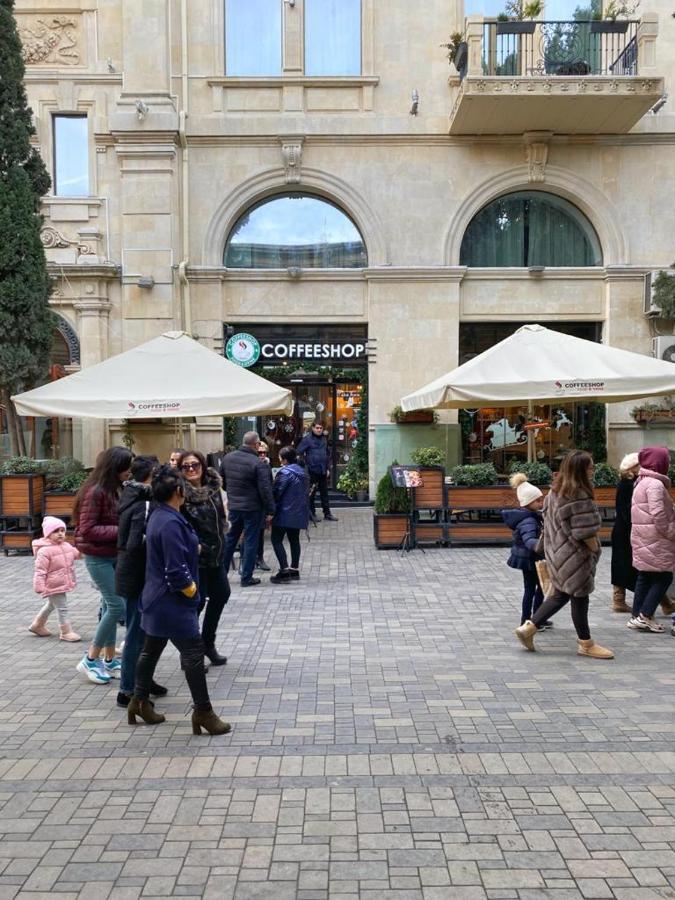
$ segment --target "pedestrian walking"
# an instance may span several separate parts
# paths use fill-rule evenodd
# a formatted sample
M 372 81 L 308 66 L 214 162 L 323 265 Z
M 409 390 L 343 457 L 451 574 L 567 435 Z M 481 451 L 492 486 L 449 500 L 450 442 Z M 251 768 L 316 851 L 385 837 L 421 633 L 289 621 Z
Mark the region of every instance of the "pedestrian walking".
M 638 570 L 633 601 L 632 617 L 627 624 L 630 629 L 654 633 L 663 632 L 665 628 L 654 620 L 654 612 L 665 597 L 667 591 L 673 580 L 673 570 L 675 566 L 675 508 L 670 492 L 671 484 L 668 474 L 670 463 L 670 453 L 666 447 L 650 447 L 641 449 L 638 455 L 640 467 L 633 492 L 631 509 L 632 517 L 631 540 L 634 567 Z
M 298 455 L 304 460 L 310 479 L 310 515 L 315 520 L 316 492 L 320 494 L 321 502 L 325 521 L 333 522 L 338 520 L 331 514 L 328 491 L 328 476 L 330 460 L 330 454 L 323 424 L 319 422 L 314 422 L 311 428 L 310 433 L 304 436 L 297 448 Z
M 79 642 L 82 638 L 72 628 L 68 611 L 67 594 L 76 587 L 75 559 L 80 558 L 80 552 L 66 540 L 66 524 L 60 519 L 46 515 L 42 524 L 42 537 L 32 541 L 32 548 L 35 556 L 33 585 L 36 592 L 41 595 L 45 603 L 29 627 L 29 631 L 40 637 L 48 637 L 52 634 L 46 626 L 49 616 L 56 609 L 59 625 L 59 639 L 68 642 Z
M 194 704 L 191 721 L 193 733 L 226 734 L 232 727 L 219 718 L 213 710 L 208 691 L 204 661 L 205 649 L 199 628 L 199 598 L 198 585 L 199 537 L 180 512 L 185 500 L 183 480 L 178 470 L 167 465 L 161 467 L 153 477 L 152 490 L 156 506 L 149 519 L 146 534 L 147 561 L 145 582 L 140 600 L 141 626 L 145 634 L 144 645 L 137 663 L 134 692 L 127 709 L 128 724 L 136 724 L 136 716 L 148 724 L 160 724 L 166 717 L 156 712 L 150 699 L 156 666 L 168 642 L 172 643 L 179 652 L 181 664 Z
M 270 572 L 270 566 L 265 562 L 264 555 L 264 550 L 266 529 L 263 526 L 260 531 L 255 568 L 257 570 L 266 572 Z M 269 448 L 266 442 L 260 440 L 257 450 L 259 459 L 266 463 L 268 467 L 271 482 L 272 480 L 271 462 L 269 456 Z
M 227 657 L 220 654 L 215 645 L 218 626 L 225 606 L 231 594 L 227 571 L 224 564 L 225 538 L 227 530 L 227 501 L 222 488 L 222 480 L 217 471 L 207 466 L 205 457 L 198 451 L 188 451 L 181 456 L 179 468 L 184 480 L 184 501 L 182 512 L 198 536 L 200 545 L 199 564 L 199 613 L 203 612 L 202 635 L 206 656 L 214 666 L 226 665 Z
M 275 514 L 272 520 L 271 542 L 279 565 L 279 571 L 269 581 L 274 584 L 286 583 L 300 578 L 299 566 L 301 553 L 300 540 L 300 531 L 307 529 L 309 523 L 308 476 L 304 468 L 297 464 L 297 451 L 291 447 L 285 447 L 280 452 L 281 467 L 276 476 L 274 483 Z M 291 553 L 290 567 L 284 544 L 284 537 L 288 537 Z
M 153 509 L 151 483 L 152 477 L 159 464 L 156 456 L 136 456 L 131 463 L 131 479 L 125 482 L 119 502 L 118 551 L 115 579 L 116 593 L 125 599 L 125 610 L 126 634 L 121 659 L 120 689 L 117 696 L 117 706 L 127 707 L 133 692 L 136 667 L 145 636 L 141 627 L 139 601 L 145 580 L 146 554 L 146 531 L 148 519 Z M 168 692 L 166 688 L 154 682 L 150 692 L 155 696 L 164 696 Z
M 618 613 L 631 613 L 631 609 L 626 602 L 626 591 L 634 592 L 637 578 L 637 571 L 633 565 L 631 539 L 631 506 L 636 477 L 640 467 L 637 452 L 625 455 L 619 466 L 620 480 L 617 486 L 615 504 L 615 519 L 611 536 L 611 554 L 612 610 Z
M 540 489 L 529 482 L 525 473 L 516 473 L 510 477 L 510 483 L 516 494 L 520 509 L 508 508 L 502 510 L 502 518 L 513 533 L 511 551 L 506 565 L 522 572 L 524 588 L 522 603 L 520 625 L 529 620 L 542 604 L 544 597 L 535 566 L 536 560 L 543 558 L 535 551 L 544 526 L 541 511 L 543 503 L 543 495 Z M 539 630 L 548 627 L 548 623 L 542 623 Z
M 587 452 L 577 450 L 567 454 L 544 502 L 543 550 L 554 590 L 553 596 L 544 600 L 532 618 L 516 629 L 516 635 L 527 650 L 534 650 L 534 637 L 541 625 L 569 603 L 573 622 L 578 638 L 578 654 L 603 659 L 613 658 L 613 652 L 592 641 L 588 620 L 589 598 L 594 589 L 594 577 L 601 550 L 598 536 L 602 518 L 593 499 L 592 479 L 594 471 L 593 458 Z
M 169 458 L 169 465 L 173 468 L 178 468 L 180 463 L 180 459 L 187 451 L 183 448 L 175 448 L 171 450 Z
M 260 439 L 256 432 L 246 432 L 240 448 L 226 455 L 221 464 L 221 473 L 228 500 L 228 508 L 230 527 L 226 537 L 224 563 L 227 573 L 242 533 L 244 537 L 243 552 L 240 567 L 241 587 L 260 585 L 260 579 L 253 577 L 260 533 L 265 524 L 270 522 L 275 510 L 269 466 L 259 458 L 257 450 Z
M 88 573 L 101 594 L 101 615 L 91 646 L 76 668 L 94 684 L 105 684 L 120 676 L 121 664 L 115 657 L 117 622 L 125 617 L 125 602 L 115 591 L 115 570 L 117 557 L 118 505 L 123 483 L 128 478 L 133 455 L 126 447 L 112 447 L 99 454 L 94 468 L 76 496 L 72 517 L 76 523 L 75 544 L 83 556 Z

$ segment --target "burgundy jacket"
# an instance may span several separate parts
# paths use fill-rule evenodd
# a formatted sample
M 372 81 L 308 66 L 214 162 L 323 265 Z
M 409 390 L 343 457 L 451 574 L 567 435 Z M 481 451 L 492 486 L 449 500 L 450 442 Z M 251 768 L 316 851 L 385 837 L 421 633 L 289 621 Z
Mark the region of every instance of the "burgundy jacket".
M 92 486 L 85 492 L 80 505 L 78 523 L 75 533 L 75 544 L 77 548 L 83 555 L 112 558 L 117 557 L 118 513 L 118 500 L 106 494 L 96 486 Z

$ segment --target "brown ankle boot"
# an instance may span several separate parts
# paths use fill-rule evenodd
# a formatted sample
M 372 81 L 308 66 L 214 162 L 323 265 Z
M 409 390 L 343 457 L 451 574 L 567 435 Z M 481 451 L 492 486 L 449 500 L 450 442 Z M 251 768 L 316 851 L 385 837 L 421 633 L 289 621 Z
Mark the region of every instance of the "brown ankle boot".
M 675 602 L 668 597 L 664 597 L 660 604 L 662 612 L 665 616 L 671 616 L 675 611 Z
M 517 637 L 526 649 L 530 651 L 535 651 L 534 640 L 534 636 L 538 630 L 537 626 L 530 620 L 527 621 L 514 631 Z
M 201 734 L 202 727 L 209 735 L 223 735 L 231 732 L 231 725 L 218 717 L 212 709 L 206 710 L 200 710 L 194 709 L 192 715 L 192 730 L 194 735 Z
M 614 655 L 613 651 L 595 643 L 592 639 L 586 640 L 578 639 L 578 654 L 587 656 L 598 659 L 613 659 Z
M 129 702 L 127 709 L 128 724 L 133 725 L 137 724 L 135 716 L 139 716 L 147 724 L 159 724 L 165 722 L 165 716 L 156 712 L 152 703 L 146 699 L 139 699 L 134 695 Z
M 620 613 L 631 613 L 632 611 L 630 607 L 626 603 L 626 589 L 618 586 L 613 586 L 613 607 L 612 605 L 613 612 Z

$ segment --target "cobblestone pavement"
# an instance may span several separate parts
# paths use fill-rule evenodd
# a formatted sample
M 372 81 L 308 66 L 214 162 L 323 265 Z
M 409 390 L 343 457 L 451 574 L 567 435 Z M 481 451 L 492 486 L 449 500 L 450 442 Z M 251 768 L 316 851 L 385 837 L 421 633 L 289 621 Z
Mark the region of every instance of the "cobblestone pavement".
M 168 722 L 160 727 L 128 727 L 111 688 L 91 685 L 74 671 L 83 647 L 33 637 L 25 629 L 38 604 L 31 590 L 32 562 L 26 558 L 0 559 L 0 622 L 4 639 L 0 712 L 0 899 L 54 897 L 118 898 L 193 896 L 218 900 L 362 898 L 401 900 L 587 898 L 675 898 L 675 731 L 673 637 L 632 633 L 609 609 L 609 554 L 604 556 L 591 614 L 593 632 L 618 653 L 612 663 L 578 657 L 568 611 L 560 612 L 554 629 L 539 636 L 540 654 L 527 654 L 511 636 L 519 615 L 521 576 L 505 567 L 505 549 L 436 549 L 405 556 L 373 549 L 370 510 L 345 510 L 338 525 L 321 524 L 304 547 L 303 579 L 290 587 L 235 588 L 221 625 L 220 646 L 231 662 L 208 675 L 215 705 L 235 726 L 227 738 L 193 737 L 188 723 L 189 697 L 173 649 L 168 649 L 157 672 L 171 695 L 158 703 Z M 89 638 L 96 618 L 97 598 L 80 566 L 81 583 L 72 597 L 73 625 Z

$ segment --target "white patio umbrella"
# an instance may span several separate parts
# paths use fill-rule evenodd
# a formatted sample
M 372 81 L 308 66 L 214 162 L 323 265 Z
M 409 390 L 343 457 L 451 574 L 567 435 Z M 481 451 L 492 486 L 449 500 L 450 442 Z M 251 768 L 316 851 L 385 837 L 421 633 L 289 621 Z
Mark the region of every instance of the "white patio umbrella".
M 200 416 L 228 416 L 277 413 L 291 415 L 294 407 L 291 392 L 231 362 L 215 352 L 203 346 L 183 332 L 168 332 L 146 343 L 54 382 L 12 397 L 17 413 L 24 416 L 53 416 L 107 419 L 182 418 Z
M 609 403 L 675 393 L 675 364 L 560 333 L 535 324 L 527 324 L 512 335 L 462 365 L 403 398 L 401 404 L 404 411 L 426 408 L 471 408 L 489 405 L 508 407 L 528 405 L 531 413 L 534 404 L 595 401 Z

